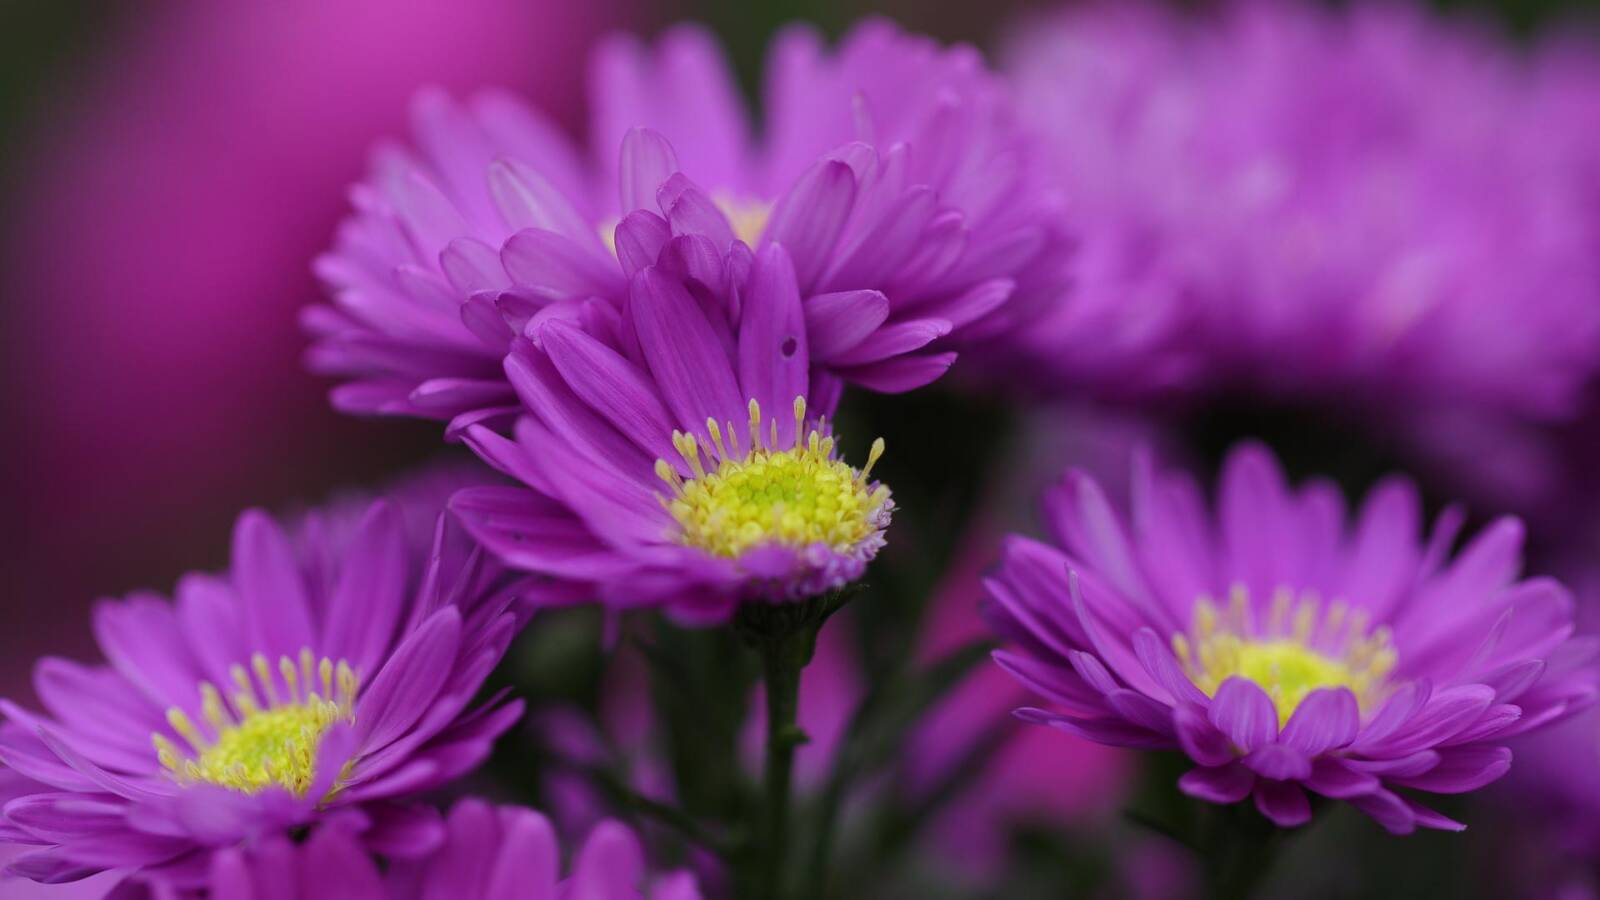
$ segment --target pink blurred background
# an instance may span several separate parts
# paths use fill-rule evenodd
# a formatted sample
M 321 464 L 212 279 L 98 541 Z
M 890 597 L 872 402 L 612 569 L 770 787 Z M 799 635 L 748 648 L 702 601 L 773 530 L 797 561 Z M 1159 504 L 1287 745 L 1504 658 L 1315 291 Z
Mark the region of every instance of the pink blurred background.
M 296 310 L 318 295 L 308 262 L 328 241 L 374 140 L 403 130 L 407 100 L 419 85 L 433 83 L 455 90 L 502 83 L 525 92 L 563 123 L 577 125 L 586 48 L 599 33 L 628 24 L 629 0 L 534 4 L 517 0 L 420 0 L 399 5 L 379 0 L 276 0 L 270 3 L 190 0 L 110 10 L 94 53 L 75 53 L 29 101 L 36 115 L 10 150 L 11 180 L 0 265 L 12 390 L 5 393 L 14 451 L 3 477 L 17 532 L 6 542 L 4 570 L 11 621 L 28 623 L 0 634 L 0 678 L 14 691 L 40 652 L 88 653 L 82 612 L 92 596 L 147 585 L 166 588 L 182 569 L 220 563 L 230 521 L 244 506 L 316 499 L 337 483 L 375 481 L 394 468 L 438 452 L 437 430 L 424 425 L 343 420 L 327 408 L 324 384 L 302 372 Z

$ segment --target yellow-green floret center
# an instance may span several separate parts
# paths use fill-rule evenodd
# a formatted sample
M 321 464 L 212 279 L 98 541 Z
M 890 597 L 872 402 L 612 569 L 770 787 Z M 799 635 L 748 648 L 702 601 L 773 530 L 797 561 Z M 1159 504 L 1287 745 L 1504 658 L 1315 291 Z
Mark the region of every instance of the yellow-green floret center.
M 1191 633 L 1174 635 L 1173 647 L 1191 680 L 1207 695 L 1214 695 L 1221 683 L 1231 677 L 1243 677 L 1260 686 L 1275 703 L 1281 727 L 1310 693 L 1323 688 L 1348 688 L 1365 710 L 1377 699 L 1397 659 L 1388 628 L 1369 629 L 1365 611 L 1351 612 L 1344 603 L 1331 603 L 1324 614 L 1318 597 L 1303 594 L 1297 606 L 1287 589 L 1276 593 L 1268 621 L 1255 628 L 1244 588 L 1234 588 L 1227 609 L 1220 609 L 1208 596 L 1197 600 Z
M 347 662 L 318 659 L 306 648 L 297 661 L 281 656 L 276 673 L 262 654 L 253 656 L 250 669 L 235 664 L 230 671 L 234 690 L 225 701 L 216 686 L 206 681 L 199 686 L 204 728 L 178 707 L 167 711 L 168 722 L 188 746 L 185 750 L 162 734 L 152 736 L 162 767 L 180 783 L 207 783 L 250 794 L 277 786 L 304 798 L 315 781 L 317 757 L 323 736 L 336 724 L 353 722 L 358 679 Z
M 750 401 L 749 448 L 742 448 L 730 422 L 725 429 L 709 419 L 706 428 L 718 452 L 712 456 L 693 435 L 675 433 L 672 441 L 693 475 L 686 479 L 666 460 L 657 460 L 656 471 L 672 492 L 662 500 L 677 524 L 675 540 L 717 556 L 734 558 L 757 546 L 772 544 L 800 547 L 822 544 L 842 554 L 861 544 L 881 528 L 881 515 L 889 496 L 887 488 L 869 482 L 870 471 L 885 449 L 881 438 L 873 443 L 867 464 L 859 472 L 834 456 L 835 439 L 818 428 L 805 431 L 805 398 L 795 398 L 795 439 L 791 447 L 779 449 L 775 420 L 769 420 L 765 434 L 758 403 Z
M 771 203 L 756 199 L 718 191 L 713 197 L 713 201 L 725 215 L 736 238 L 751 247 L 757 246 L 770 217 L 773 208 Z

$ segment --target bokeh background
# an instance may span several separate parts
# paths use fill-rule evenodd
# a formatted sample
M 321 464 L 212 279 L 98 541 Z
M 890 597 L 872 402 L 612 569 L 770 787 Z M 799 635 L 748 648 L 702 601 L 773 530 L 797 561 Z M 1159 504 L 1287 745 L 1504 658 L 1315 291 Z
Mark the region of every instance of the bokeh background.
M 366 422 L 335 415 L 326 405 L 327 384 L 303 372 L 296 312 L 318 295 L 309 260 L 327 244 L 374 141 L 403 131 L 406 100 L 420 86 L 507 85 L 525 93 L 572 130 L 582 132 L 585 53 L 598 36 L 618 28 L 650 33 L 681 18 L 704 21 L 722 36 L 746 82 L 753 81 L 770 33 L 787 20 L 807 19 L 836 34 L 865 13 L 885 13 L 912 29 L 989 48 L 1017 14 L 1052 5 L 1018 0 L 819 0 L 659 2 L 648 0 L 272 0 L 129 2 L 10 0 L 0 5 L 0 405 L 7 433 L 0 483 L 7 533 L 0 546 L 5 628 L 0 629 L 0 694 L 27 697 L 27 672 L 39 654 L 90 655 L 87 609 L 96 597 L 146 586 L 164 589 L 184 570 L 221 565 L 231 521 L 247 505 L 281 509 L 318 501 L 345 485 L 373 484 L 440 453 L 436 425 L 396 421 Z M 1298 443 L 1281 449 L 1304 461 L 1330 444 L 1299 421 L 1247 411 L 1190 423 L 1186 443 L 1202 466 L 1241 432 Z M 1460 0 L 1438 4 L 1521 35 L 1594 15 L 1596 4 L 1577 0 Z M 1354 487 L 1397 462 L 1384 447 L 1354 447 L 1340 439 L 1336 459 L 1319 459 Z

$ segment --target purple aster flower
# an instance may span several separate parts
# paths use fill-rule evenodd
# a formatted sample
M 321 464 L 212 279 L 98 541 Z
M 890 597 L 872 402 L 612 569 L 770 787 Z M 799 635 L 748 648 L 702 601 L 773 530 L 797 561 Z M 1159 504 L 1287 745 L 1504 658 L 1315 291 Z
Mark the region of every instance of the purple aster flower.
M 1057 177 L 1073 202 L 1072 225 L 1082 237 L 1075 302 L 1111 316 L 1096 332 L 1115 336 L 1179 315 L 1177 352 L 1191 364 L 1172 382 L 1187 389 L 1220 385 L 1291 398 L 1311 396 L 1414 416 L 1422 410 L 1472 408 L 1537 419 L 1570 414 L 1596 365 L 1600 322 L 1600 220 L 1594 200 L 1600 190 L 1600 66 L 1540 45 L 1525 53 L 1488 30 L 1447 22 L 1405 4 L 1358 3 L 1337 11 L 1316 3 L 1244 2 L 1225 3 L 1214 15 L 1185 16 L 1161 4 L 1094 4 L 1030 23 L 1008 55 L 1022 113 L 1049 136 Z M 1038 365 L 1073 366 L 1072 342 L 1048 328 L 1031 331 Z
M 334 303 L 307 311 L 312 368 L 351 380 L 334 391 L 335 404 L 349 410 L 460 419 L 455 430 L 505 411 L 515 400 L 498 363 L 531 317 L 554 306 L 598 299 L 620 309 L 633 273 L 658 263 L 716 282 L 734 245 L 783 244 L 793 257 L 807 320 L 833 326 L 831 340 L 815 342 L 812 361 L 845 378 L 879 390 L 907 390 L 938 378 L 955 358 L 948 345 L 1006 329 L 1058 298 L 1066 275 L 1054 198 L 1001 85 L 969 47 L 947 49 L 876 21 L 857 27 L 831 55 L 809 29 L 787 30 L 774 47 L 765 100 L 768 134 L 756 141 L 724 58 L 709 35 L 692 27 L 671 30 L 653 51 L 620 37 L 597 52 L 591 89 L 595 118 L 590 153 L 580 152 L 538 115 L 503 94 L 484 94 L 462 106 L 433 91 L 418 98 L 413 119 L 417 147 L 380 149 L 370 178 L 352 193 L 357 212 L 342 226 L 335 249 L 317 263 Z
M 1419 534 L 1419 504 L 1412 486 L 1396 479 L 1375 489 L 1349 524 L 1339 492 L 1324 481 L 1291 490 L 1269 452 L 1246 445 L 1229 455 L 1212 515 L 1193 482 L 1140 461 L 1126 511 L 1112 507 L 1095 481 L 1075 472 L 1047 496 L 1044 508 L 1055 546 L 1014 537 L 987 585 L 993 624 L 1017 646 L 995 657 L 1005 669 L 1056 707 L 1018 711 L 1023 718 L 1103 743 L 1138 748 L 1182 749 L 1197 765 L 1179 783 L 1191 796 L 1226 805 L 1252 797 L 1260 812 L 1282 827 L 1303 824 L 1311 815 L 1306 791 L 1349 802 L 1392 831 L 1465 827 L 1422 805 L 1412 794 L 1471 792 L 1505 774 L 1512 760 L 1505 740 L 1563 718 L 1594 699 L 1594 643 L 1573 640 L 1573 601 L 1565 588 L 1548 578 L 1518 579 L 1523 529 L 1513 518 L 1496 521 L 1451 558 L 1462 514 L 1448 509 L 1425 541 Z
M 645 267 L 631 278 L 628 307 L 602 338 L 562 317 L 548 317 L 515 342 L 505 369 L 528 410 L 509 440 L 480 425 L 469 430 L 467 440 L 484 459 L 527 487 L 465 489 L 450 501 L 466 527 L 505 563 L 572 585 L 573 599 L 595 599 L 615 608 L 660 604 L 686 620 L 721 621 L 742 598 L 799 599 L 832 590 L 858 577 L 883 544 L 893 505 L 887 488 L 869 480 L 884 443 L 874 442 L 863 469 L 853 469 L 835 453 L 839 443 L 827 422 L 838 393 L 813 388 L 809 349 L 832 334 L 807 328 L 791 260 L 781 245 L 768 244 L 752 261 L 747 250 L 738 268 L 749 273 L 732 291 L 738 306 L 701 302 L 690 283 L 658 266 Z
M 382 873 L 369 854 L 359 833 L 339 822 L 324 824 L 299 846 L 278 835 L 249 850 L 233 848 L 214 855 L 209 886 L 213 900 L 299 900 L 306 897 L 338 897 L 353 900 L 613 900 L 699 900 L 701 893 L 694 877 L 685 871 L 652 876 L 648 874 L 638 838 L 627 827 L 610 820 L 594 827 L 573 856 L 566 878 L 557 834 L 543 814 L 518 806 L 495 806 L 474 797 L 458 801 L 447 816 L 445 838 L 435 850 L 419 858 L 395 860 Z
M 521 712 L 520 702 L 468 705 L 509 644 L 517 625 L 517 589 L 478 553 L 451 551 L 446 518 L 427 564 L 411 558 L 401 514 L 390 502 L 373 503 L 336 562 L 296 544 L 265 514 L 248 511 L 235 525 L 232 569 L 225 575 L 190 574 L 178 582 L 174 603 L 147 592 L 100 604 L 93 625 L 108 664 L 88 666 L 53 658 L 39 662 L 34 685 L 48 713 L 37 714 L 1 701 L 0 762 L 39 786 L 4 806 L 8 834 L 38 848 L 11 862 L 8 872 L 41 881 L 68 881 L 108 869 L 126 870 L 134 882 L 193 889 L 203 883 L 211 852 L 315 823 L 334 813 L 360 820 L 365 843 L 396 855 L 421 849 L 439 832 L 436 815 L 391 801 L 446 782 L 474 768 Z

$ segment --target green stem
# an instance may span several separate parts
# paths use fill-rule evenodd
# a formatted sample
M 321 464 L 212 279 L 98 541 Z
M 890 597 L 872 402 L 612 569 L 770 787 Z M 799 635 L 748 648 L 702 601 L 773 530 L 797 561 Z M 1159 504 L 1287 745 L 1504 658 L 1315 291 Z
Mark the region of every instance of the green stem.
M 763 658 L 768 720 L 765 774 L 763 896 L 779 897 L 785 885 L 790 825 L 793 763 L 797 747 L 808 739 L 797 725 L 800 674 L 809 654 L 811 636 L 801 631 L 767 643 L 763 649 Z
M 1218 809 L 1208 834 L 1204 836 L 1202 857 L 1207 897 L 1232 900 L 1247 900 L 1256 893 L 1271 870 L 1283 845 L 1284 834 L 1243 804 Z
M 789 886 L 788 860 L 790 845 L 793 768 L 796 749 L 809 740 L 797 722 L 801 673 L 813 656 L 817 634 L 825 619 L 846 602 L 846 592 L 795 603 L 750 603 L 741 608 L 736 627 L 761 657 L 767 704 L 767 732 L 763 800 L 760 816 L 760 849 L 757 882 L 758 896 L 775 900 L 786 895 Z
M 1186 756 L 1176 753 L 1148 755 L 1131 808 L 1126 811 L 1128 820 L 1190 848 L 1203 875 L 1204 897 L 1248 900 L 1260 890 L 1285 847 L 1295 835 L 1312 826 L 1285 830 L 1268 821 L 1248 800 L 1223 807 L 1186 796 L 1174 789 L 1175 781 L 1194 764 Z
M 704 827 L 694 816 L 682 809 L 656 800 L 636 791 L 614 773 L 603 768 L 595 767 L 585 770 L 591 782 L 608 794 L 615 805 L 628 808 L 637 814 L 647 817 L 677 832 L 685 839 L 725 859 L 735 856 L 742 848 L 738 837 L 728 838 L 717 836 Z

